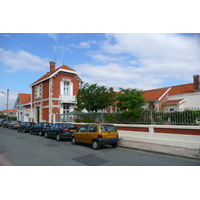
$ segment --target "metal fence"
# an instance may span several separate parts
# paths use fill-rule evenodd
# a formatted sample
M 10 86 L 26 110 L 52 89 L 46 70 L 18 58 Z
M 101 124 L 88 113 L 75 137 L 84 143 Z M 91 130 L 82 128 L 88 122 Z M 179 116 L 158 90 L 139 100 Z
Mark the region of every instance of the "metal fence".
M 55 117 L 55 121 L 58 122 L 73 122 L 94 123 L 103 123 L 124 124 L 156 124 L 160 125 L 164 124 L 175 125 L 200 125 L 200 108 L 186 108 L 182 109 L 177 109 L 173 111 L 170 112 L 165 110 L 161 111 L 143 109 L 138 113 L 137 117 L 125 116 L 124 113 L 120 112 L 116 113 L 87 113 L 71 115 L 67 114 L 57 114 Z

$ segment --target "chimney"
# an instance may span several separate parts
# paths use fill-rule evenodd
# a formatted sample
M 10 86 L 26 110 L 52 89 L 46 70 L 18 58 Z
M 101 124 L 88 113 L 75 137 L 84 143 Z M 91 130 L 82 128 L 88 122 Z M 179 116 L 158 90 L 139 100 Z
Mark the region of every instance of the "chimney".
M 54 71 L 55 69 L 55 62 L 51 61 L 50 64 L 50 72 Z
M 194 92 L 200 92 L 200 76 L 199 75 L 195 75 L 193 76 L 194 84 Z
M 112 86 L 110 86 L 110 90 L 113 91 L 114 91 L 114 87 Z

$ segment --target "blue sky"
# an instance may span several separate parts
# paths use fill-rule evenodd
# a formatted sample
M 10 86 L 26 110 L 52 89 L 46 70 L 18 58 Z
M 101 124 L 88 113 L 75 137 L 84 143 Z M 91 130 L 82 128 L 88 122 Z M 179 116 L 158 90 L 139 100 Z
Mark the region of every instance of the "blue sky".
M 165 3 L 163 1 L 155 0 L 149 1 L 145 0 L 135 1 L 127 0 L 121 1 L 103 0 L 99 1 L 85 0 L 86 1 L 77 0 L 64 2 L 61 0 L 49 2 L 35 0 L 25 4 L 24 1 L 7 0 L 1 3 L 2 9 L 0 13 L 1 22 L 0 31 L 0 68 L 1 72 L 0 83 L 0 111 L 6 107 L 6 90 L 10 89 L 9 102 L 9 109 L 13 108 L 18 92 L 25 93 L 31 93 L 29 85 L 39 78 L 49 70 L 49 61 L 56 61 L 56 67 L 60 67 L 63 63 L 76 70 L 86 83 L 92 84 L 95 83 L 108 87 L 112 86 L 118 91 L 119 87 L 128 88 L 136 88 L 144 90 L 187 83 L 191 83 L 193 74 L 200 74 L 200 42 L 199 29 L 197 25 L 199 22 L 199 6 L 196 5 L 196 1 L 192 0 L 188 3 L 179 0 L 175 1 L 169 0 Z
M 193 82 L 193 74 L 200 74 L 200 34 L 144 33 L 87 33 L 52 33 L 48 34 L 42 33 L 2 33 L 0 36 L 0 67 L 1 73 L 0 86 L 0 90 L 4 92 L 9 88 L 10 94 L 9 108 L 12 108 L 18 92 L 27 93 L 31 92 L 29 85 L 46 73 L 49 69 L 49 61 L 56 61 L 56 67 L 60 67 L 63 63 L 77 71 L 84 81 L 91 84 L 96 83 L 108 87 L 112 86 L 118 91 L 120 87 L 127 88 L 136 88 L 144 90 L 168 86 L 183 84 Z M 6 94 L 0 93 L 0 110 L 6 107 Z

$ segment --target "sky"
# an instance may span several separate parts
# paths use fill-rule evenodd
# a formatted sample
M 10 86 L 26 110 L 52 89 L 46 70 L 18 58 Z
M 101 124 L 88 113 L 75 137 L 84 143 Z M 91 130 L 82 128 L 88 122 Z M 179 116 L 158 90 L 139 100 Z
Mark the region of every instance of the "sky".
M 103 85 L 107 87 L 113 86 L 117 92 L 121 88 L 134 88 L 146 90 L 176 85 L 189 83 L 193 82 L 193 75 L 200 74 L 200 34 L 162 33 L 0 33 L 0 68 L 1 72 L 0 85 L 0 111 L 6 107 L 6 97 L 7 89 L 9 89 L 9 108 L 12 109 L 18 93 L 31 93 L 30 85 L 36 80 L 49 71 L 49 61 L 56 61 L 56 68 L 64 64 L 76 70 L 85 83 Z
M 128 0 L 120 1 L 104 0 L 98 1 L 87 0 L 83 1 L 79 0 L 67 1 L 64 6 L 62 0 L 55 2 L 49 2 L 47 8 L 46 1 L 29 1 L 29 4 L 25 4 L 22 0 L 17 1 L 11 0 L 2 2 L 2 8 L 9 8 L 9 15 L 6 9 L 2 9 L 0 13 L 1 22 L 0 31 L 0 110 L 6 108 L 7 89 L 9 89 L 9 101 L 8 108 L 12 109 L 17 97 L 17 93 L 31 93 L 30 85 L 36 80 L 49 71 L 49 61 L 56 61 L 56 68 L 64 64 L 74 69 L 82 78 L 85 83 L 103 85 L 107 87 L 112 86 L 117 91 L 121 88 L 135 88 L 143 90 L 154 89 L 193 82 L 193 75 L 200 74 L 200 36 L 197 24 L 199 23 L 199 13 L 198 6 L 195 6 L 198 1 L 192 0 L 189 3 L 177 0 L 160 1 L 156 0 L 149 1 L 145 0 L 135 1 Z

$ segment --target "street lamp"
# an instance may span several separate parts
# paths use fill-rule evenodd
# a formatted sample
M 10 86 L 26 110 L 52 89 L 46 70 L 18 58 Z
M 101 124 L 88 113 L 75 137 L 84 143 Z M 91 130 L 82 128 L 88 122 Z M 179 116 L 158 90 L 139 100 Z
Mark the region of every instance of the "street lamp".
M 6 122 L 8 119 L 8 107 L 9 93 L 9 89 L 7 89 L 7 98 L 6 111 Z M 2 91 L 0 92 L 5 94 L 5 92 Z

